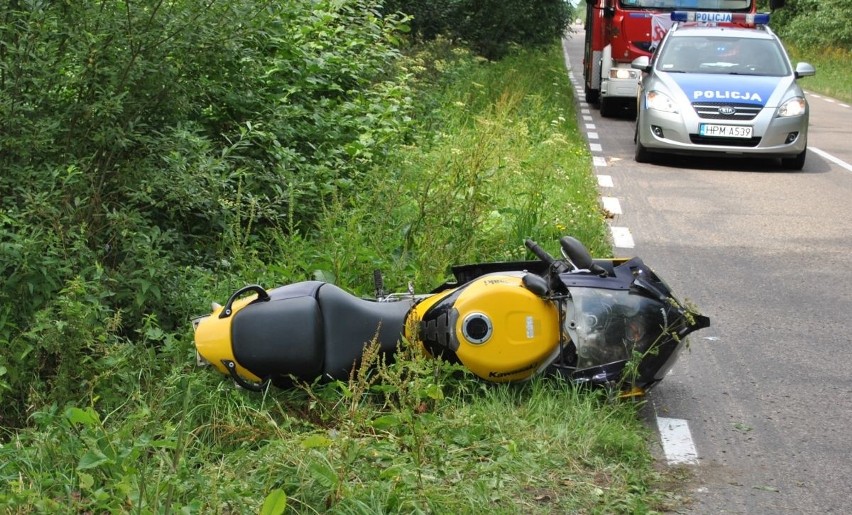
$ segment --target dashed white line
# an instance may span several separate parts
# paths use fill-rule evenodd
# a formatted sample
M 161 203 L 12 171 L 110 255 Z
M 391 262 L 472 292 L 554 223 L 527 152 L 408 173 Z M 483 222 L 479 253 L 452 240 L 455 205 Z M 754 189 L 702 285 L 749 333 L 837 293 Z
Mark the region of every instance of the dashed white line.
M 663 449 L 667 461 L 669 465 L 687 464 L 692 465 L 698 465 L 698 455 L 692 439 L 687 420 L 661 417 L 657 416 L 657 423 Z
M 601 152 L 602 148 L 601 144 L 597 143 L 589 143 L 590 151 L 595 152 Z
M 603 188 L 613 188 L 614 184 L 611 175 L 597 175 L 598 185 Z
M 601 197 L 601 202 L 605 210 L 612 214 L 617 215 L 623 214 L 622 211 L 619 200 L 614 197 Z
M 590 139 L 599 139 L 599 134 L 596 132 L 587 132 L 587 137 Z
M 606 158 L 601 156 L 593 156 L 593 165 L 596 167 L 604 167 L 608 166 L 607 163 Z
M 614 246 L 618 248 L 635 248 L 635 243 L 629 229 L 625 227 L 610 226 L 610 231 L 613 238 Z

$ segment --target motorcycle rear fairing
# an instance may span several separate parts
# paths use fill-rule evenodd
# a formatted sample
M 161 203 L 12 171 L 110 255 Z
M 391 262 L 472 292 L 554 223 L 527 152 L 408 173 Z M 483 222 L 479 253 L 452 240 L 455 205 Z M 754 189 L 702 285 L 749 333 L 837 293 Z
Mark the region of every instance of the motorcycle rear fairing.
M 220 318 L 223 308 L 216 311 L 196 329 L 196 347 L 200 355 L 223 373 L 256 382 L 268 380 L 279 386 L 291 385 L 291 377 L 309 381 L 320 377 L 334 379 L 345 378 L 360 361 L 365 345 L 375 339 L 385 355 L 392 356 L 403 333 L 406 316 L 411 306 L 409 302 L 391 302 L 381 303 L 358 298 L 332 284 L 318 281 L 306 281 L 279 287 L 269 291 L 266 299 L 255 297 L 234 306 L 232 315 Z M 231 328 L 226 329 L 218 321 L 229 323 Z M 228 360 L 236 365 L 231 369 Z

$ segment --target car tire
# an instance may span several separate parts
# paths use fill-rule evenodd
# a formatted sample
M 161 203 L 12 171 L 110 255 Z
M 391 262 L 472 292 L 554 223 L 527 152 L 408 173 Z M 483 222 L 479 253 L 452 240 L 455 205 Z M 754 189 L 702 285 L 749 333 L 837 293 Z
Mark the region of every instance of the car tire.
M 618 110 L 618 104 L 616 100 L 604 98 L 600 98 L 600 113 L 602 117 L 613 117 L 617 114 Z
M 640 163 L 650 163 L 652 160 L 651 152 L 641 143 L 639 136 L 639 123 L 638 112 L 637 114 L 637 121 L 635 125 L 634 139 L 635 145 L 635 151 L 634 158 L 635 162 Z
M 782 158 L 781 161 L 782 168 L 786 170 L 798 171 L 802 170 L 806 159 L 807 149 L 805 149 L 799 154 L 791 158 Z
M 635 149 L 634 160 L 638 163 L 650 163 L 653 161 L 652 154 L 637 138 Z
M 592 89 L 587 86 L 584 87 L 585 98 L 586 102 L 590 104 L 597 104 L 599 97 L 599 90 Z

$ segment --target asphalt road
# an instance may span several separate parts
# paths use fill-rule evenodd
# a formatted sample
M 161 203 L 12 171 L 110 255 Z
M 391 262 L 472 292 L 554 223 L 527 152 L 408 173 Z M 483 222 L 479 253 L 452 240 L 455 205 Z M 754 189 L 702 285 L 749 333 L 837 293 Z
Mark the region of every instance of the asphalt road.
M 630 230 L 635 248 L 614 248 L 616 256 L 639 255 L 667 281 L 679 296 L 695 303 L 712 321 L 712 326 L 691 336 L 691 346 L 664 381 L 648 397 L 649 421 L 655 416 L 687 420 L 697 455 L 697 465 L 687 465 L 694 477 L 683 513 L 846 513 L 851 511 L 849 489 L 852 478 L 852 245 L 852 108 L 808 93 L 811 115 L 808 156 L 803 172 L 782 171 L 777 161 L 753 161 L 676 157 L 645 165 L 633 162 L 633 118 L 606 119 L 582 100 L 582 31 L 565 40 L 567 68 L 576 84 L 581 127 L 585 126 L 597 165 L 596 173 L 611 176 L 613 187 L 602 187 L 602 195 L 617 199 L 621 210 L 610 223 Z

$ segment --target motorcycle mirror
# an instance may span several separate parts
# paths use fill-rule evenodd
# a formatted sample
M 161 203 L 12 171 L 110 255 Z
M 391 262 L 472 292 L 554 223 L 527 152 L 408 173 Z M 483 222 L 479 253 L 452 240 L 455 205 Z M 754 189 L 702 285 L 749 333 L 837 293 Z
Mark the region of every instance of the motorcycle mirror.
M 594 263 L 590 253 L 580 241 L 570 236 L 565 236 L 560 239 L 560 243 L 563 255 L 571 264 L 576 269 L 591 269 Z

